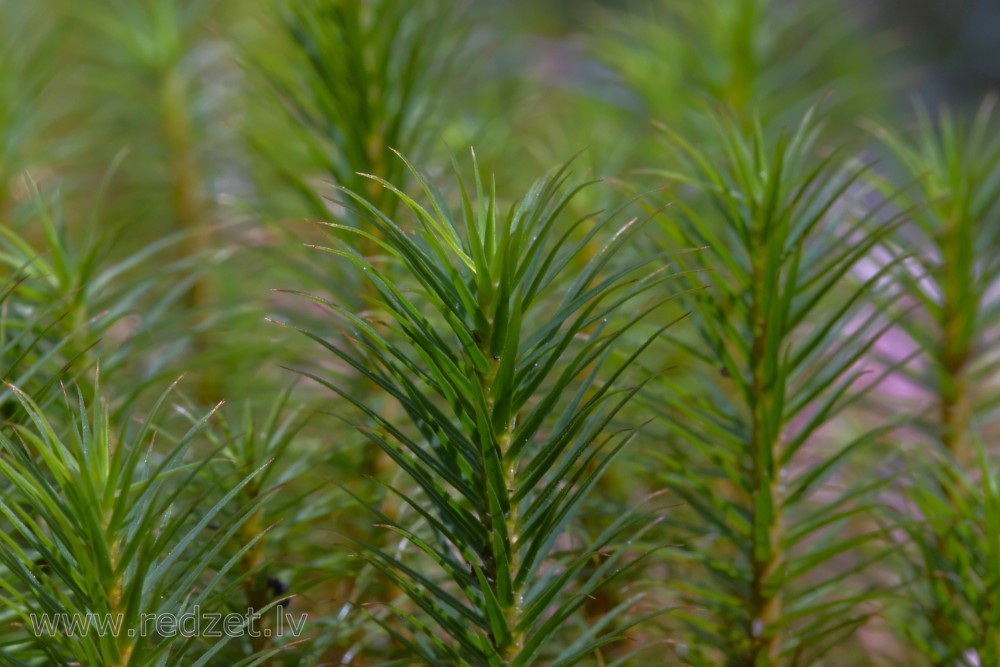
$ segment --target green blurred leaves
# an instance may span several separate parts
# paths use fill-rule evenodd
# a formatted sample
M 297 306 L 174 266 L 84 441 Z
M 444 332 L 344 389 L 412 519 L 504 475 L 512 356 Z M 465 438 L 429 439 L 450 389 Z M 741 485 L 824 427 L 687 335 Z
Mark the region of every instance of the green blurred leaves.
M 839 153 L 818 154 L 818 129 L 808 116 L 795 130 L 771 136 L 759 129 L 744 133 L 737 119 L 716 118 L 718 154 L 707 153 L 672 132 L 668 140 L 686 163 L 686 172 L 664 174 L 681 192 L 694 185 L 702 194 L 672 202 L 676 214 L 664 216 L 667 232 L 704 251 L 681 257 L 706 270 L 711 289 L 692 292 L 697 338 L 680 344 L 699 361 L 697 384 L 668 380 L 652 400 L 668 406 L 664 449 L 657 454 L 665 482 L 691 507 L 692 518 L 679 517 L 678 527 L 694 541 L 675 556 L 696 565 L 701 576 L 680 585 L 682 597 L 694 608 L 682 614 L 706 657 L 734 665 L 808 664 L 871 613 L 867 604 L 878 594 L 848 585 L 870 558 L 860 550 L 877 535 L 868 529 L 844 537 L 850 518 L 873 509 L 871 491 L 879 482 L 849 472 L 848 463 L 856 452 L 872 447 L 893 423 L 849 437 L 844 429 L 815 443 L 823 429 L 873 387 L 858 383 L 865 372 L 859 365 L 885 325 L 867 310 L 870 297 L 892 265 L 864 281 L 853 281 L 851 273 L 893 227 L 891 222 L 876 230 L 864 226 L 880 213 L 877 207 L 856 215 L 850 201 L 863 186 L 864 167 L 842 166 Z

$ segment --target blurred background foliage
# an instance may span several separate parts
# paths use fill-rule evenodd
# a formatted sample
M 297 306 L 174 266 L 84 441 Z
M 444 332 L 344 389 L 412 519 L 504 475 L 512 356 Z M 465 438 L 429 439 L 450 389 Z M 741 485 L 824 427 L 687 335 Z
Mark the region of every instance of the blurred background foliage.
M 653 190 L 652 209 L 629 214 L 655 217 L 676 198 L 695 220 L 718 209 L 663 136 L 674 133 L 715 161 L 737 151 L 716 127 L 718 117 L 766 145 L 814 108 L 825 131 L 811 159 L 822 161 L 837 147 L 860 162 L 888 157 L 834 205 L 872 207 L 881 195 L 894 202 L 864 223 L 876 228 L 915 206 L 927 213 L 891 231 L 875 269 L 931 247 L 925 272 L 954 298 L 938 309 L 922 274 L 906 276 L 871 301 L 909 342 L 927 353 L 906 389 L 873 390 L 863 406 L 851 404 L 829 425 L 851 442 L 899 406 L 934 416 L 913 421 L 908 442 L 940 447 L 963 465 L 954 476 L 923 473 L 888 491 L 876 484 L 861 505 L 871 511 L 877 496 L 891 509 L 843 529 L 864 537 L 862 562 L 889 549 L 897 559 L 871 569 L 829 558 L 817 579 L 829 588 L 847 570 L 859 590 L 881 589 L 843 619 L 851 629 L 817 655 L 773 649 L 773 662 L 745 662 L 746 650 L 692 649 L 692 642 L 722 633 L 695 613 L 669 614 L 628 633 L 633 643 L 665 645 L 668 664 L 996 665 L 997 608 L 967 586 L 998 590 L 998 491 L 977 495 L 977 484 L 996 476 L 996 462 L 970 429 L 995 421 L 997 363 L 986 351 L 995 330 L 998 153 L 988 109 L 979 125 L 937 121 L 941 104 L 969 119 L 1000 83 L 1000 10 L 996 3 L 937 0 L 457 0 L 0 0 L 0 340 L 4 378 L 34 400 L 3 390 L 4 446 L 19 452 L 14 433 L 42 411 L 56 432 L 86 443 L 74 385 L 97 419 L 110 418 L 124 435 L 140 427 L 173 379 L 186 376 L 149 429 L 157 434 L 164 469 L 212 457 L 177 493 L 204 503 L 171 517 L 178 535 L 220 535 L 219 549 L 190 555 L 192 565 L 224 593 L 210 596 L 221 609 L 261 608 L 293 593 L 288 609 L 310 613 L 307 642 L 250 640 L 183 648 L 213 664 L 411 664 L 411 657 L 378 626 L 402 594 L 346 545 L 374 535 L 364 502 L 393 517 L 406 510 L 371 475 L 400 487 L 407 481 L 342 417 L 351 410 L 314 382 L 294 382 L 288 367 L 342 373 L 346 370 L 267 318 L 294 321 L 310 331 L 330 331 L 328 312 L 276 289 L 303 289 L 363 313 L 374 302 L 369 284 L 344 264 L 301 247 L 329 241 L 319 221 L 365 226 L 336 188 L 352 188 L 388 217 L 400 215 L 400 199 L 361 172 L 411 191 L 416 181 L 393 152 L 400 151 L 437 180 L 472 145 L 484 173 L 497 173 L 497 193 L 522 193 L 538 175 L 576 155 L 575 171 L 607 182 L 571 199 L 567 216 L 579 220 Z M 678 459 L 651 471 L 645 451 L 669 452 L 670 429 L 652 428 L 608 475 L 571 530 L 582 536 L 669 483 Z M 672 328 L 678 344 L 642 367 L 676 385 L 700 373 L 710 378 L 688 394 L 733 399 L 732 368 L 686 352 L 707 330 Z M 13 612 L 31 597 L 9 582 L 0 623 L 0 655 L 11 664 L 54 664 L 72 654 L 85 660 L 128 659 L 129 646 L 98 646 L 59 654 L 32 648 Z M 698 575 L 698 567 L 665 559 L 628 575 L 665 607 L 700 603 L 668 582 Z M 698 514 L 669 493 L 662 510 L 676 519 L 642 538 L 648 547 L 687 541 Z M 841 474 L 873 468 L 895 479 L 911 462 L 884 443 L 859 452 Z M 622 252 L 634 261 L 648 246 L 676 250 L 705 242 L 702 234 L 673 232 L 668 220 Z M 401 409 L 358 374 L 345 375 L 352 391 L 389 422 Z M 623 425 L 644 422 L 651 402 L 665 420 L 696 418 L 651 394 L 617 418 Z M 608 588 L 583 605 L 581 627 L 626 598 Z M 624 647 L 596 653 L 593 664 L 653 664 Z M 6 559 L 0 566 L 3 581 L 28 583 L 32 574 Z M 908 593 L 926 571 L 946 572 L 946 583 Z M 888 369 L 903 362 L 895 350 L 875 349 L 870 360 Z M 758 620 L 740 612 L 744 642 L 755 643 Z M 726 511 L 741 516 L 744 500 L 724 490 Z M 900 528 L 885 540 L 870 538 L 886 521 Z M 32 564 L 43 560 L 30 540 L 20 544 Z M 61 493 L 58 470 L 37 473 Z M 142 498 L 136 507 L 163 509 L 158 496 Z M 919 600 L 918 608 L 892 607 L 894 597 Z M 146 470 L 172 494 L 175 480 Z M 968 645 L 992 642 L 990 651 L 969 655 Z M 26 493 L 4 481 L 5 500 Z M 375 240 L 361 250 L 383 263 Z M 831 454 L 821 444 L 804 466 Z M 17 511 L 0 520 L 12 534 Z M 691 468 L 718 461 L 710 451 Z M 955 623 L 983 631 L 962 636 Z M 165 608 L 135 600 L 136 610 Z M 925 141 L 910 147 L 910 128 Z

